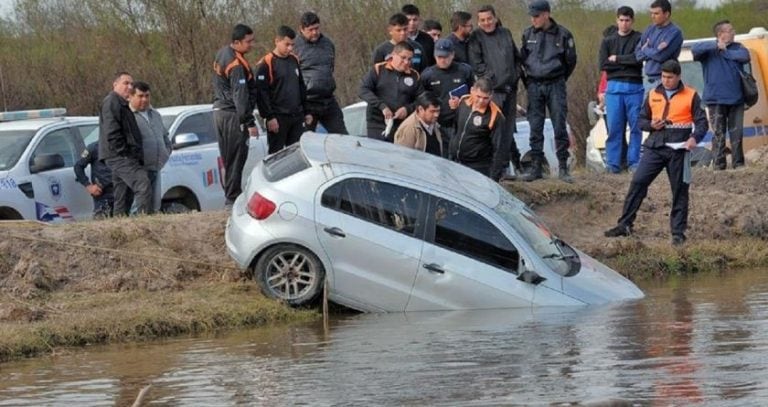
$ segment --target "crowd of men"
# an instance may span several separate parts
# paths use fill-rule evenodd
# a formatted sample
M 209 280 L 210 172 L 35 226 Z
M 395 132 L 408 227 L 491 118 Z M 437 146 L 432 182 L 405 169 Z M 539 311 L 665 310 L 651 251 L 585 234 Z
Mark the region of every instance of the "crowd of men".
M 560 181 L 573 182 L 567 163 L 569 156 L 566 83 L 578 62 L 573 34 L 554 20 L 547 0 L 534 0 L 527 5 L 531 25 L 523 30 L 519 48 L 510 29 L 501 25 L 493 5 L 480 6 L 473 15 L 464 11 L 453 12 L 450 22 L 451 33 L 442 38 L 442 24 L 431 19 L 422 24 L 419 8 L 409 3 L 387 20 L 388 39 L 373 49 L 370 70 L 363 76 L 358 96 L 366 102 L 367 137 L 399 144 L 459 162 L 496 180 L 520 178 L 528 182 L 542 179 L 545 116 L 549 115 L 553 126 Z M 606 32 L 599 52 L 599 67 L 605 74 L 605 104 L 608 131 L 606 162 L 609 172 L 631 171 L 635 172 L 618 225 L 605 233 L 609 237 L 629 235 L 638 209 L 651 182 L 666 168 L 673 192 L 671 226 L 674 244 L 684 243 L 687 218 L 689 173 L 688 152 L 701 140 L 709 127 L 697 92 L 680 81 L 681 69 L 677 60 L 683 40 L 682 31 L 671 20 L 671 6 L 668 0 L 654 0 L 649 7 L 652 23 L 642 34 L 633 30 L 634 10 L 626 6 L 618 7 L 616 25 Z M 226 206 L 230 206 L 241 192 L 240 184 L 249 138 L 259 136 L 253 112 L 256 107 L 265 120 L 270 154 L 298 141 L 302 133 L 321 124 L 331 133 L 347 133 L 335 93 L 335 46 L 321 31 L 319 15 L 308 11 L 301 16 L 298 34 L 287 25 L 276 28 L 273 49 L 252 67 L 246 57 L 255 44 L 253 29 L 240 23 L 233 28 L 230 44 L 219 49 L 214 62 L 214 122 L 225 170 L 224 183 Z M 134 107 L 135 91 L 146 92 L 126 74 L 120 74 L 103 104 L 98 156 L 112 170 L 116 213 L 126 213 L 127 197 L 134 197 L 139 212 L 152 212 L 152 186 L 169 150 L 143 136 L 147 133 L 155 135 L 151 108 Z M 715 24 L 716 41 L 694 47 L 694 59 L 702 61 L 706 83 L 704 103 L 708 107 L 715 132 L 715 168 L 725 168 L 724 143 L 726 128 L 730 131 L 735 166 L 743 165 L 740 128 L 743 115 L 738 72 L 750 56 L 734 39 L 734 29 L 727 20 Z M 531 165 L 523 174 L 515 138 L 518 87 L 521 83 L 527 91 Z M 650 132 L 641 155 L 641 129 Z M 83 159 L 96 155 L 96 150 L 89 148 Z M 625 141 L 625 127 L 630 126 L 629 143 Z

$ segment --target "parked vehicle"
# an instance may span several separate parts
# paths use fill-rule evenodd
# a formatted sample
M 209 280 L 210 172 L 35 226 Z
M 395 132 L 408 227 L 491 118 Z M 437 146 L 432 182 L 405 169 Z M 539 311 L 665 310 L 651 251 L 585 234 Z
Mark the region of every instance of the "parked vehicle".
M 93 209 L 92 199 L 83 187 L 75 181 L 73 166 L 86 146 L 98 140 L 98 117 L 55 117 L 65 115 L 64 109 L 41 111 L 3 113 L 0 117 L 0 202 L 0 219 L 32 219 L 56 222 L 90 219 Z M 223 209 L 224 203 L 222 164 L 213 123 L 212 104 L 158 108 L 168 131 L 173 150 L 168 162 L 160 173 L 160 195 L 155 205 L 165 212 L 201 211 Z M 249 153 L 244 172 L 244 179 L 257 162 L 267 155 L 266 133 L 260 128 L 260 138 L 249 140 Z M 49 117 L 35 119 L 30 117 Z
M 736 35 L 735 40 L 741 43 L 749 50 L 751 58 L 751 71 L 757 82 L 760 93 L 758 103 L 744 112 L 744 130 L 743 149 L 747 151 L 768 144 L 768 129 L 766 125 L 768 121 L 768 31 L 761 26 L 750 30 L 748 34 Z M 587 140 L 586 153 L 587 167 L 594 171 L 601 172 L 605 171 L 605 142 L 607 138 L 607 129 L 603 115 L 596 115 L 590 105 L 588 111 L 593 127 Z M 700 62 L 693 60 L 691 49 L 694 44 L 704 41 L 715 41 L 714 37 L 684 41 L 679 59 L 682 69 L 682 83 L 691 86 L 701 93 L 704 89 L 703 74 Z M 711 146 L 712 131 L 710 130 L 702 141 L 692 154 L 692 164 L 707 165 L 712 161 Z M 629 128 L 626 132 L 627 140 L 629 137 Z M 649 134 L 643 132 L 643 139 Z
M 299 143 L 264 159 L 252 172 L 242 195 L 236 200 L 225 231 L 227 251 L 240 267 L 251 270 L 267 295 L 299 307 L 315 301 L 326 283 L 330 300 L 361 311 L 382 312 L 581 305 L 640 298 L 644 295 L 632 282 L 553 235 L 530 209 L 492 180 L 464 166 L 422 152 L 371 139 L 338 135 L 308 134 Z
M 349 134 L 363 136 L 367 135 L 366 124 L 366 102 L 359 102 L 343 108 L 344 120 Z M 557 174 L 559 167 L 559 162 L 556 156 L 556 148 L 554 138 L 554 130 L 551 122 L 548 117 L 545 122 L 544 133 L 544 153 L 546 161 L 543 166 L 543 171 L 545 175 L 552 173 Z M 521 117 L 517 117 L 517 131 L 515 134 L 515 140 L 521 155 L 521 163 L 524 170 L 530 166 L 532 160 L 530 152 L 530 127 L 528 121 Z M 569 137 L 571 142 L 572 150 L 575 145 L 575 140 L 568 127 Z M 574 162 L 574 155 L 572 151 L 569 161 L 569 167 L 572 167 Z

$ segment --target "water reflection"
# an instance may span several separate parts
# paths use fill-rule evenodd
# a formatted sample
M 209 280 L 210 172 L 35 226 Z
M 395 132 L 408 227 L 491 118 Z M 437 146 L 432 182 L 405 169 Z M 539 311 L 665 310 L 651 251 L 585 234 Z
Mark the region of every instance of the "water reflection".
M 142 387 L 151 382 L 149 404 L 174 405 L 427 405 L 550 404 L 625 402 L 631 405 L 732 405 L 759 404 L 768 394 L 765 350 L 768 335 L 763 327 L 768 319 L 768 274 L 757 271 L 726 275 L 696 276 L 644 287 L 648 297 L 643 301 L 604 307 L 343 316 L 332 320 L 327 332 L 321 324 L 277 327 L 240 332 L 218 337 L 180 339 L 159 344 L 98 348 L 47 358 L 0 365 L 0 405 L 130 405 Z

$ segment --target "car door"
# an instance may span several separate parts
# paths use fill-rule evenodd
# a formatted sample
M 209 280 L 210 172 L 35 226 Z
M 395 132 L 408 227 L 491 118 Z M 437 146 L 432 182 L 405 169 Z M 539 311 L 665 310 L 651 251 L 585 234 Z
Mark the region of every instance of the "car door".
M 320 202 L 316 207 L 316 224 L 319 241 L 330 259 L 333 271 L 332 293 L 352 302 L 362 309 L 373 311 L 404 311 L 417 273 L 423 242 L 419 236 L 423 233 L 422 213 L 425 208 L 425 196 L 421 192 L 385 181 L 360 177 L 354 177 L 342 180 L 320 191 L 317 198 Z
M 93 208 L 93 200 L 82 185 L 76 182 L 73 166 L 78 159 L 84 148 L 82 140 L 69 126 L 52 130 L 45 134 L 35 148 L 30 157 L 30 175 L 28 181 L 32 183 L 36 209 L 36 218 L 41 221 L 60 222 L 88 219 L 92 216 Z M 36 156 L 44 155 L 47 154 L 59 154 L 63 159 L 64 167 L 36 173 L 32 173 L 31 165 Z
M 443 198 L 431 196 L 426 223 L 426 239 L 414 288 L 406 311 L 444 310 L 451 309 L 481 309 L 523 307 L 531 305 L 535 286 L 518 280 L 518 271 L 521 263 L 519 251 L 506 235 L 481 213 L 468 206 Z

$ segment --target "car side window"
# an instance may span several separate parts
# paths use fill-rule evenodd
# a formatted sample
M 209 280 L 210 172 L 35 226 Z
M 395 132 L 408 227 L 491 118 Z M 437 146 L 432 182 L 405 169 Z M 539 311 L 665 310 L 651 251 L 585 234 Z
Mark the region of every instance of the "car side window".
M 435 225 L 434 238 L 435 244 L 453 251 L 517 274 L 519 259 L 519 253 L 512 243 L 490 222 L 479 214 L 469 209 L 450 201 L 438 198 L 434 210 Z
M 37 146 L 32 156 L 33 160 L 36 156 L 47 154 L 58 154 L 62 156 L 66 167 L 72 167 L 79 157 L 83 148 L 78 148 L 75 144 L 72 134 L 69 128 L 63 128 L 48 133 Z
M 76 127 L 76 133 L 80 138 L 85 146 L 87 146 L 92 143 L 98 141 L 99 131 L 99 126 L 94 124 L 92 125 L 81 125 Z
M 214 128 L 212 112 L 204 112 L 191 115 L 183 119 L 183 120 L 177 129 L 175 134 L 194 133 L 198 136 L 201 144 L 205 144 L 217 142 Z
M 325 191 L 321 199 L 321 205 L 388 228 L 413 237 L 418 229 L 419 211 L 425 198 L 423 193 L 404 187 L 384 182 L 367 179 L 354 178 L 341 181 Z

